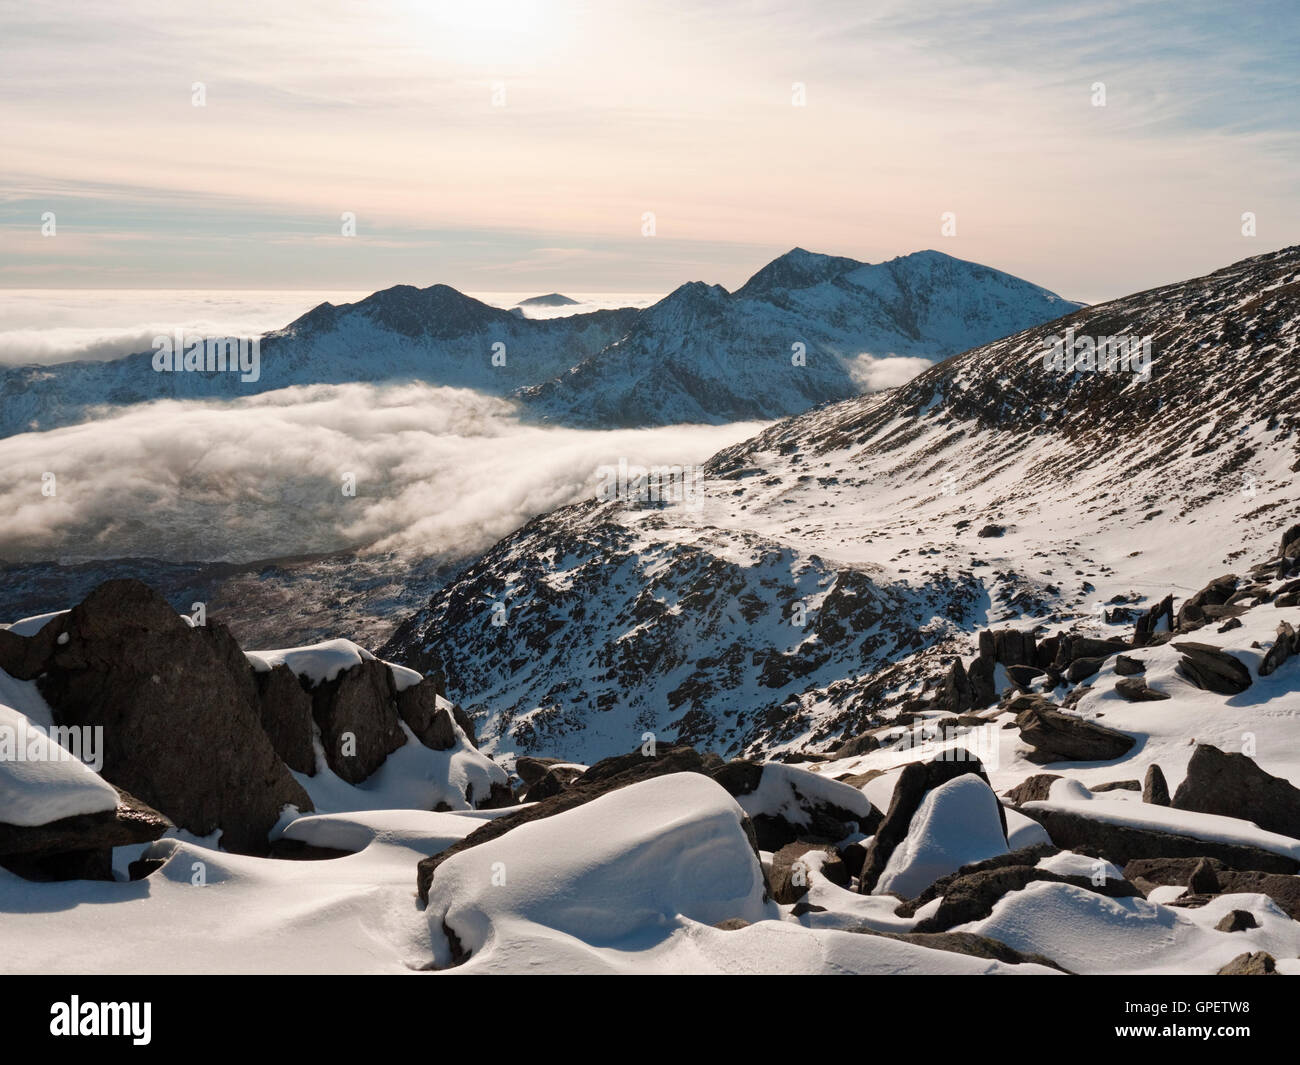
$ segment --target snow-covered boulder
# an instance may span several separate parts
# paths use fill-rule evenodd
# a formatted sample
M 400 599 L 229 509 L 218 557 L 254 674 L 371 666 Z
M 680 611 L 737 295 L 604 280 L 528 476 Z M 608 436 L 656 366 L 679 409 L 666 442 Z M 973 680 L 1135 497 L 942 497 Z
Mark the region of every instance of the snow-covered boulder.
M 762 764 L 737 760 L 715 770 L 713 776 L 736 800 L 752 820 L 760 849 L 774 852 L 789 843 L 799 839 L 837 842 L 852 831 L 854 823 L 864 833 L 872 832 L 882 816 L 859 789 L 821 775 L 780 763 Z
M 115 810 L 119 802 L 116 790 L 40 728 L 34 727 L 27 717 L 11 707 L 0 704 L 0 822 L 18 826 L 44 825 L 64 818 Z
M 1009 852 L 999 814 L 997 797 L 987 783 L 971 773 L 955 778 L 930 791 L 913 817 L 907 836 L 894 850 L 875 888 L 875 893 L 894 893 L 906 898 L 914 898 L 941 877 L 957 871 L 962 866 Z
M 427 912 L 438 967 L 499 951 L 508 952 L 521 972 L 548 962 L 555 941 L 619 950 L 647 948 L 682 927 L 682 918 L 710 925 L 735 917 L 751 922 L 775 915 L 775 906 L 764 899 L 766 887 L 758 858 L 743 827 L 744 812 L 718 784 L 697 772 L 661 776 L 626 787 L 553 817 L 520 825 L 502 836 L 456 854 L 438 867 Z

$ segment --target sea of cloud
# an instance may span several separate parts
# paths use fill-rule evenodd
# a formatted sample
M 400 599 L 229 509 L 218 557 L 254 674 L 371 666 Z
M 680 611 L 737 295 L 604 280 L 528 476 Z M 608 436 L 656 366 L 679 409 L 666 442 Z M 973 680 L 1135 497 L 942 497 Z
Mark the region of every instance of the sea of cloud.
M 105 410 L 88 424 L 0 439 L 0 515 L 0 558 L 15 561 L 146 556 L 172 560 L 241 561 L 368 547 L 420 555 L 468 555 L 482 550 L 538 514 L 595 495 L 601 466 L 695 464 L 762 429 L 761 423 L 590 431 L 525 424 L 510 402 L 465 390 L 414 384 L 395 386 L 349 384 L 295 387 L 229 402 L 171 400 Z

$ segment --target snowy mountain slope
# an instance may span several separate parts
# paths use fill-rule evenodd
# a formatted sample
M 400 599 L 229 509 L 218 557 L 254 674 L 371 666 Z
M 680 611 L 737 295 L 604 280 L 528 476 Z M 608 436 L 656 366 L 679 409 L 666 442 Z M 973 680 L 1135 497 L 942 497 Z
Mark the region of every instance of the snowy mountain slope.
M 865 390 L 861 353 L 940 357 L 1049 319 L 1078 306 L 1006 274 L 928 251 L 876 266 L 795 251 L 768 265 L 733 297 L 717 286 L 688 283 L 651 308 L 590 311 L 557 317 L 528 317 L 483 303 L 447 286 L 394 286 L 349 305 L 322 304 L 284 328 L 261 337 L 259 373 L 254 381 L 232 372 L 157 372 L 151 351 L 112 361 L 19 367 L 0 372 L 0 435 L 52 428 L 93 417 L 97 406 L 134 404 L 162 398 L 237 398 L 294 385 L 416 380 L 504 396 L 517 393 L 540 416 L 573 425 L 628 426 L 778 417 Z M 791 367 L 791 343 L 807 346 L 807 367 Z
M 569 424 L 634 425 L 781 417 L 893 383 L 878 361 L 894 357 L 935 360 L 1058 317 L 1081 306 L 1010 275 L 929 250 L 874 265 L 795 249 L 768 264 L 732 295 L 721 287 L 691 282 L 641 314 L 627 336 L 555 380 L 522 390 L 521 398 L 537 412 Z
M 233 372 L 156 372 L 151 351 L 112 361 L 19 367 L 0 373 L 0 435 L 46 429 L 91 418 L 98 404 L 125 405 L 163 398 L 237 398 L 299 384 L 417 380 L 504 395 L 525 384 L 546 380 L 624 335 L 638 312 L 632 309 L 604 310 L 552 319 L 528 319 L 488 305 L 441 284 L 422 289 L 400 284 L 348 305 L 322 304 L 285 327 L 261 337 L 259 377 L 248 382 Z
M 539 518 L 499 544 L 400 628 L 383 653 L 397 661 L 437 645 L 453 693 L 477 717 L 488 748 L 556 754 L 583 761 L 629 747 L 647 729 L 732 753 L 829 746 L 874 724 L 935 679 L 945 654 L 969 653 L 978 627 L 1081 624 L 1100 632 L 1131 631 L 1131 610 L 1170 592 L 1184 598 L 1246 557 L 1258 562 L 1294 517 L 1300 454 L 1294 411 L 1300 314 L 1300 248 L 1237 263 L 1214 274 L 1111 302 L 956 356 L 900 388 L 809 412 L 715 456 L 706 469 L 702 506 L 589 501 Z M 1067 326 L 1079 336 L 1148 335 L 1154 360 L 1149 381 L 1130 373 L 1045 370 L 1042 354 Z M 1096 620 L 1103 603 L 1116 614 L 1112 626 Z

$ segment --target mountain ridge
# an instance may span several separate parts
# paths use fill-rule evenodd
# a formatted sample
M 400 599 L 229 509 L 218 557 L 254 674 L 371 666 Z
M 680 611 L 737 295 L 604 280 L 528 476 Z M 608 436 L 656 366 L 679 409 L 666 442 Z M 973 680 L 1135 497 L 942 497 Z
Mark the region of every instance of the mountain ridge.
M 1171 590 L 1185 598 L 1246 555 L 1260 554 L 1296 516 L 1300 434 L 1293 398 L 1300 383 L 1300 251 L 1299 247 L 1247 259 L 1209 275 L 1091 307 L 952 357 L 896 389 L 828 405 L 788 419 L 708 460 L 702 507 L 587 501 L 536 519 L 488 552 L 402 626 L 382 652 L 397 660 L 436 645 L 452 688 L 480 718 L 490 748 L 594 757 L 649 729 L 743 755 L 820 748 L 873 725 L 936 682 L 952 656 L 970 654 L 975 629 L 1006 623 L 1043 631 L 1070 627 L 1104 637 Z M 1063 374 L 1043 368 L 1047 339 L 1069 326 L 1100 335 L 1132 330 L 1152 335 L 1155 354 L 1151 379 L 1101 372 Z M 490 628 L 489 608 L 503 603 L 509 625 Z M 807 624 L 792 623 L 799 602 Z
M 618 427 L 781 417 L 822 402 L 857 394 L 866 386 L 854 369 L 865 352 L 933 359 L 1056 316 L 1075 305 L 1021 279 L 938 254 L 947 272 L 903 292 L 893 267 L 803 252 L 796 270 L 788 253 L 762 269 L 735 293 L 703 282 L 687 282 L 650 307 L 592 311 L 551 318 L 532 318 L 484 303 L 447 285 L 392 285 L 352 304 L 321 303 L 282 328 L 262 334 L 257 380 L 219 371 L 155 373 L 151 351 L 109 361 L 17 366 L 0 372 L 0 435 L 49 429 L 88 420 L 99 410 L 159 399 L 234 399 L 295 385 L 418 380 L 435 385 L 470 388 L 519 401 L 524 417 L 579 427 Z M 862 285 L 843 278 L 886 269 L 891 280 Z M 837 275 L 818 290 L 810 262 Z M 646 405 L 634 395 L 648 385 L 660 398 Z M 806 348 L 801 365 L 790 364 L 794 344 Z M 946 320 L 941 310 L 957 308 Z

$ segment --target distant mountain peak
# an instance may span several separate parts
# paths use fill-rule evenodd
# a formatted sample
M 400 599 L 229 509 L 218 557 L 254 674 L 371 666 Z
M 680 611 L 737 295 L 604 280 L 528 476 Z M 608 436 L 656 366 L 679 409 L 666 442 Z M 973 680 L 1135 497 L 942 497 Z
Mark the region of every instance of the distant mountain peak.
M 580 302 L 556 292 L 544 295 L 528 298 L 520 301 L 517 305 L 521 307 L 538 306 L 546 307 L 575 306 Z
M 740 297 L 761 296 L 778 289 L 796 289 L 809 287 L 865 265 L 854 259 L 811 252 L 799 247 L 795 247 L 772 261 L 755 273 L 736 293 Z

